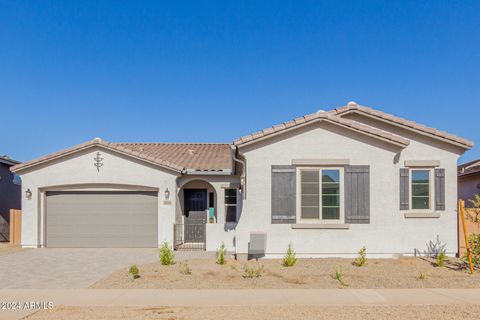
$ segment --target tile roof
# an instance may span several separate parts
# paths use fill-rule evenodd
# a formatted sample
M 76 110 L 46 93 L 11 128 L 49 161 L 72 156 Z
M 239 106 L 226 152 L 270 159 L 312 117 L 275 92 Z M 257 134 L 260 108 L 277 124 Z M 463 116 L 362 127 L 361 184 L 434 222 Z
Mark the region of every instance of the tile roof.
M 4 156 L 0 156 L 0 163 L 3 163 L 7 165 L 12 166 L 21 163 L 20 161 L 14 160 L 7 156 L 8 155 L 2 155 Z
M 25 169 L 65 156 L 69 155 L 94 146 L 98 146 L 162 167 L 181 173 L 184 169 L 192 169 L 200 171 L 218 171 L 231 170 L 232 166 L 230 144 L 184 143 L 111 143 L 101 139 L 96 138 L 92 140 L 31 161 L 16 165 L 10 169 L 14 172 Z
M 423 133 L 435 138 L 458 145 L 466 149 L 472 148 L 474 144 L 472 141 L 430 127 L 389 114 L 364 106 L 362 106 L 354 102 L 349 102 L 347 105 L 333 110 L 328 113 L 339 116 L 354 112 L 358 112 L 381 119 L 381 120 L 402 126 L 415 131 Z
M 248 144 L 257 140 L 275 135 L 292 128 L 302 126 L 304 125 L 322 121 L 335 124 L 358 132 L 384 140 L 403 147 L 407 146 L 409 144 L 409 140 L 404 138 L 382 130 L 363 124 L 359 122 L 343 118 L 324 111 L 303 116 L 287 122 L 282 123 L 242 137 L 234 141 L 235 145 L 240 146 Z
M 480 173 L 480 159 L 478 159 L 459 165 L 457 168 L 458 177 L 459 176 L 465 176 L 467 175 Z

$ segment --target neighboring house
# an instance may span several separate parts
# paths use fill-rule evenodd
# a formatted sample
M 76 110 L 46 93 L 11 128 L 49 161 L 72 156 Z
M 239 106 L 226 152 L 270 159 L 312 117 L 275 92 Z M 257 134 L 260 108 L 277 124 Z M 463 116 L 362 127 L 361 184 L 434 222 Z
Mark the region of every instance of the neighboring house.
M 474 198 L 474 195 L 480 194 L 480 159 L 478 159 L 458 166 L 458 198 L 465 200 L 465 207 L 470 207 L 473 205 L 469 200 Z
M 9 235 L 10 209 L 21 209 L 21 184 L 20 177 L 14 174 L 10 170 L 11 167 L 20 163 L 19 161 L 15 161 L 4 155 L 5 156 L 0 156 L 0 241 L 8 241 Z
M 22 246 L 28 247 L 156 247 L 166 240 L 181 249 L 192 243 L 200 243 L 205 250 L 214 251 L 222 242 L 240 258 L 250 253 L 251 233 L 266 233 L 266 257 L 281 257 L 290 242 L 299 256 L 353 256 L 364 245 L 371 256 L 386 257 L 426 250 L 426 243 L 439 235 L 441 241 L 446 243 L 447 254 L 454 255 L 457 250 L 456 220 L 457 159 L 474 144 L 462 138 L 350 102 L 346 106 L 326 112 L 322 111 L 289 121 L 241 138 L 230 144 L 172 143 L 111 143 L 98 139 L 16 166 L 12 170 L 22 176 L 23 202 Z

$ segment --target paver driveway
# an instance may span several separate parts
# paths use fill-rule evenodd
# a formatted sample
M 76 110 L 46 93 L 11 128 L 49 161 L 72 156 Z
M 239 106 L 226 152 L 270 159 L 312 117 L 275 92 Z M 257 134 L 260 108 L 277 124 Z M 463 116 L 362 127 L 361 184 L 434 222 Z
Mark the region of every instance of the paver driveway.
M 36 249 L 0 256 L 0 289 L 70 289 L 85 288 L 116 270 L 135 264 L 140 264 L 158 261 L 158 249 L 116 248 L 107 249 L 87 248 L 47 248 L 43 249 Z

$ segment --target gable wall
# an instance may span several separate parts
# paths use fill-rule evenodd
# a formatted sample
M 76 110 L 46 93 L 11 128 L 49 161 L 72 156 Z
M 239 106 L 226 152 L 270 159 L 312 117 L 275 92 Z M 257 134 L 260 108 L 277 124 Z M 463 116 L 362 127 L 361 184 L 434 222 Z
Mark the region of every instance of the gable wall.
M 369 253 L 382 256 L 401 253 L 412 254 L 414 249 L 425 250 L 427 241 L 435 239 L 438 233 L 442 241 L 447 242 L 448 254 L 454 254 L 456 250 L 456 218 L 455 214 L 456 198 L 456 162 L 459 155 L 419 141 L 412 141 L 411 145 L 402 150 L 387 143 L 339 128 L 329 124 L 322 124 L 308 128 L 302 128 L 241 149 L 241 153 L 247 158 L 247 198 L 244 203 L 242 216 L 237 228 L 237 253 L 248 252 L 249 231 L 267 231 L 267 251 L 272 256 L 284 254 L 290 240 L 298 254 L 307 256 L 320 254 L 330 256 L 355 254 L 365 244 Z M 352 165 L 370 165 L 370 198 L 371 224 L 351 224 L 349 230 L 328 230 L 324 229 L 304 230 L 292 229 L 290 224 L 271 224 L 271 165 L 289 165 L 294 158 L 315 158 L 319 159 L 340 158 L 349 158 Z M 446 211 L 442 211 L 440 219 L 404 219 L 404 211 L 399 211 L 399 169 L 405 160 L 421 160 L 440 160 L 441 166 L 446 169 Z

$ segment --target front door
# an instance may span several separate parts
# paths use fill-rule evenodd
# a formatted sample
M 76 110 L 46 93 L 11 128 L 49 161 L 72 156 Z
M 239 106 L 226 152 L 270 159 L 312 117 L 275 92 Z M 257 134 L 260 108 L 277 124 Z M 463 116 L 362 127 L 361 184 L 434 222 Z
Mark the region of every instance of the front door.
M 205 242 L 206 232 L 207 212 L 207 189 L 184 189 L 185 205 L 185 215 L 184 219 L 185 223 L 184 230 L 184 242 Z

